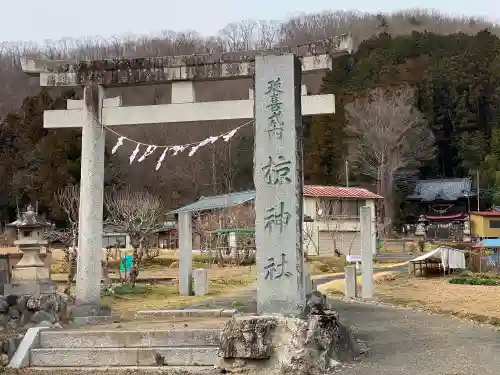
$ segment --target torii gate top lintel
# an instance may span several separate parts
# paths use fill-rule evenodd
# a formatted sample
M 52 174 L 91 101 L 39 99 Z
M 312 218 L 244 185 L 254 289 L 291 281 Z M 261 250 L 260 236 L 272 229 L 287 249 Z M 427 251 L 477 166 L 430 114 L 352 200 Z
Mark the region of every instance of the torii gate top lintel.
M 262 55 L 292 53 L 301 58 L 303 73 L 314 72 L 331 69 L 332 58 L 351 53 L 353 44 L 351 35 L 347 34 L 342 36 L 300 46 L 282 47 L 266 50 L 245 51 L 214 54 L 199 54 L 175 56 L 136 58 L 113 58 L 98 60 L 76 61 L 62 61 L 26 58 L 21 61 L 23 72 L 33 76 L 40 76 L 40 86 L 85 86 L 91 84 L 101 85 L 107 87 L 143 85 L 152 85 L 177 81 L 195 81 L 218 80 L 248 78 L 254 76 L 254 66 L 255 56 Z

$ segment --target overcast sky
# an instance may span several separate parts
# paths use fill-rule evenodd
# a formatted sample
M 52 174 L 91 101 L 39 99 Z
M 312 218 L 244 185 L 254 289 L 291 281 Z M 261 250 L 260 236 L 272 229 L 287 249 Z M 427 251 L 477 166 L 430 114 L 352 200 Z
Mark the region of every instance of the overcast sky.
M 283 19 L 297 12 L 313 12 L 329 9 L 339 9 L 335 5 L 349 5 L 348 9 L 372 12 L 388 12 L 405 8 L 434 8 L 448 13 L 484 16 L 493 21 L 500 21 L 500 0 L 463 0 L 447 1 L 425 0 L 387 0 L 376 2 L 372 0 L 354 0 L 342 2 L 327 0 L 191 0 L 184 1 L 172 0 L 86 0 L 82 2 L 63 0 L 40 1 L 36 0 L 24 0 L 20 1 L 2 1 L 0 8 L 1 19 L 0 26 L 0 41 L 15 41 L 20 40 L 42 42 L 46 39 L 59 39 L 63 37 L 75 37 L 99 35 L 104 37 L 126 33 L 143 34 L 155 33 L 165 30 L 183 31 L 188 29 L 195 30 L 204 35 L 215 35 L 226 23 L 244 19 L 270 20 Z

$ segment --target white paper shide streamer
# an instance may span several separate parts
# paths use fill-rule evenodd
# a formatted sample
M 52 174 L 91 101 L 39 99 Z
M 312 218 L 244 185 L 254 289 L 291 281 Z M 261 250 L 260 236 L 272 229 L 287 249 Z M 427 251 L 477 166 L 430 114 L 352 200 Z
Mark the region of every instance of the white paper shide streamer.
M 143 155 L 139 158 L 138 162 L 142 162 L 157 149 L 157 146 L 153 145 L 149 145 Z
M 225 142 L 228 142 L 236 133 L 239 129 L 237 128 L 238 129 L 233 129 L 233 130 L 223 135 L 222 136 Z
M 157 161 L 156 168 L 154 168 L 158 171 L 162 165 L 164 159 L 165 159 L 167 152 L 169 149 L 169 147 L 166 147 L 161 155 Z
M 123 140 L 126 138 L 122 136 L 120 136 L 117 141 L 117 142 L 113 148 L 112 149 L 112 154 L 115 154 L 119 147 L 123 145 Z
M 140 144 L 137 144 L 136 148 L 134 150 L 130 156 L 129 160 L 130 162 L 130 164 L 132 164 L 140 150 Z
M 118 138 L 116 143 L 112 149 L 112 154 L 116 153 L 119 147 L 123 145 L 125 140 L 137 145 L 129 157 L 130 164 L 137 160 L 137 162 L 142 163 L 145 159 L 153 154 L 158 149 L 162 149 L 162 153 L 157 160 L 155 169 L 159 171 L 169 151 L 171 151 L 173 156 L 175 156 L 189 148 L 190 148 L 188 155 L 192 156 L 201 148 L 209 144 L 213 144 L 220 139 L 224 139 L 224 142 L 228 142 L 237 132 L 240 129 L 244 126 L 251 123 L 250 122 L 228 132 L 215 136 L 211 136 L 202 141 L 181 145 L 164 146 L 150 145 L 135 141 L 119 134 L 111 130 L 109 130 L 119 137 Z M 141 146 L 147 147 L 138 160 L 137 157 L 141 150 Z

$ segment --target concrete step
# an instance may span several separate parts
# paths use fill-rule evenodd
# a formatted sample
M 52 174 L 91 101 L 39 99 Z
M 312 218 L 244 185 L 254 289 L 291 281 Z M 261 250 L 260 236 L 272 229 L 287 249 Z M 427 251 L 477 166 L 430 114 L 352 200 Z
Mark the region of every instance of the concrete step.
M 218 351 L 218 347 L 167 347 L 145 348 L 55 348 L 31 349 L 30 367 L 92 367 L 157 366 L 212 366 L 216 363 Z
M 179 330 L 157 331 L 94 331 L 76 330 L 68 331 L 64 330 L 58 331 L 53 331 L 45 330 L 40 332 L 40 348 L 135 348 L 142 347 L 146 348 L 155 347 L 205 346 L 218 346 L 220 341 L 220 336 L 221 330 L 215 329 L 177 329 Z
M 34 373 L 39 374 L 61 375 L 76 374 L 85 374 L 87 373 L 91 375 L 95 373 L 105 375 L 128 375 L 137 373 L 138 374 L 159 374 L 164 375 L 168 371 L 169 374 L 196 375 L 201 375 L 220 374 L 220 370 L 214 369 L 214 366 L 126 366 L 104 367 L 31 367 L 23 370 L 23 375 L 29 375 Z

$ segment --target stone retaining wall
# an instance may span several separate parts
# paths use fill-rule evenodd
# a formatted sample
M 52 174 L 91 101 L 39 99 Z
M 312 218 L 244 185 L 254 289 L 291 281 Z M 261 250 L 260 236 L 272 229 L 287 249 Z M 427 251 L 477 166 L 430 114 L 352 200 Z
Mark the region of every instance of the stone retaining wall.
M 64 295 L 57 294 L 55 295 L 41 295 L 37 296 L 25 295 L 20 296 L 14 295 L 10 295 L 0 296 L 0 366 L 6 366 L 17 349 L 26 331 L 30 328 L 38 326 L 44 326 L 58 328 L 62 328 L 61 323 L 69 321 L 68 308 L 68 298 Z

